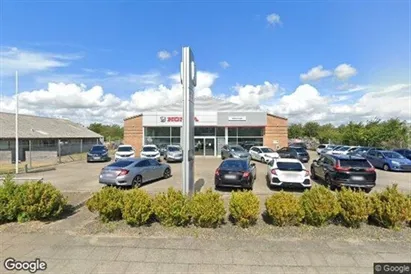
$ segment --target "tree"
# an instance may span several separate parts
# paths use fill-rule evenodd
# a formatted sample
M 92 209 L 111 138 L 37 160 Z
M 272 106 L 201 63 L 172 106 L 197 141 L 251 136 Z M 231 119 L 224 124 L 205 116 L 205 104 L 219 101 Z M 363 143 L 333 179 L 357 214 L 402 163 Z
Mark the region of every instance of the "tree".
M 123 128 L 118 125 L 104 125 L 100 123 L 91 123 L 88 128 L 93 131 L 103 136 L 104 136 L 105 140 L 109 140 L 114 141 L 123 139 Z
M 302 125 L 300 124 L 291 124 L 288 130 L 288 137 L 291 139 L 300 138 L 304 136 L 304 130 Z
M 309 122 L 305 124 L 303 128 L 304 130 L 304 136 L 307 137 L 318 137 L 318 133 L 320 128 L 320 125 L 316 122 Z

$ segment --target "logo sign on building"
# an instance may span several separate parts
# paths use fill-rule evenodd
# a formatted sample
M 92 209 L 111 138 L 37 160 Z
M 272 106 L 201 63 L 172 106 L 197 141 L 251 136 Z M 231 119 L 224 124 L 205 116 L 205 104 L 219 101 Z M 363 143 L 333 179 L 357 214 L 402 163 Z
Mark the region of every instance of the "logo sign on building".
M 246 121 L 246 116 L 229 116 L 228 119 L 230 121 Z
M 171 116 L 165 117 L 167 116 L 162 116 L 161 115 L 160 120 L 162 123 L 169 122 L 167 123 L 177 122 L 181 122 L 183 121 L 183 117 L 181 116 Z M 199 119 L 196 117 L 194 117 L 194 121 L 197 122 L 199 122 Z

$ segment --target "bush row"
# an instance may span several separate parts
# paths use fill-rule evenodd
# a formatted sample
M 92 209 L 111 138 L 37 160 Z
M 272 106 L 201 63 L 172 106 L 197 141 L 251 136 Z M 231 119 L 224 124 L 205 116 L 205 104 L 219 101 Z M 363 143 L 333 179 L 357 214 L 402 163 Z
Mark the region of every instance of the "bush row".
M 26 182 L 23 184 L 16 184 L 11 176 L 7 176 L 0 188 L 0 223 L 3 223 L 16 221 L 23 222 L 33 220 L 43 220 L 58 217 L 63 211 L 67 203 L 67 198 L 62 195 L 62 193 L 49 183 L 33 182 Z
M 347 226 L 357 228 L 363 223 L 370 221 L 380 226 L 395 229 L 401 228 L 406 221 L 411 226 L 411 196 L 407 196 L 398 191 L 397 186 L 395 185 L 381 192 L 377 192 L 370 195 L 344 188 L 336 193 L 323 186 L 315 187 L 310 190 L 305 191 L 301 197 L 282 191 L 271 196 L 265 201 L 265 215 L 268 222 L 278 226 L 286 226 L 304 224 L 315 226 L 321 226 L 334 222 L 342 223 Z M 125 191 L 112 187 L 106 187 L 92 196 L 88 201 L 87 205 L 90 211 L 99 213 L 100 219 L 105 222 L 123 219 L 130 225 L 143 225 L 155 220 L 166 226 L 185 226 L 191 223 L 200 227 L 214 228 L 223 224 L 227 213 L 221 195 L 210 189 L 204 192 L 194 194 L 191 198 L 174 189 L 170 188 L 165 192 L 152 197 L 145 191 L 141 189 Z M 249 191 L 232 193 L 229 203 L 230 221 L 242 227 L 248 227 L 256 223 L 260 214 L 260 200 L 255 194 Z

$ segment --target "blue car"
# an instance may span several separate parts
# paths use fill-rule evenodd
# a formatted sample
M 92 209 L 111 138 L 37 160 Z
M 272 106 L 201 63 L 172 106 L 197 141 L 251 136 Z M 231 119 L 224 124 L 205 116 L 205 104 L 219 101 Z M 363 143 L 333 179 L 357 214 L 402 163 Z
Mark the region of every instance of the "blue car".
M 386 171 L 411 171 L 411 161 L 400 154 L 394 151 L 390 151 L 384 150 L 380 151 L 376 150 L 370 150 L 366 155 L 367 160 L 376 168 L 381 168 Z
M 411 149 L 395 149 L 392 151 L 394 151 L 400 154 L 406 158 L 410 160 L 411 160 Z

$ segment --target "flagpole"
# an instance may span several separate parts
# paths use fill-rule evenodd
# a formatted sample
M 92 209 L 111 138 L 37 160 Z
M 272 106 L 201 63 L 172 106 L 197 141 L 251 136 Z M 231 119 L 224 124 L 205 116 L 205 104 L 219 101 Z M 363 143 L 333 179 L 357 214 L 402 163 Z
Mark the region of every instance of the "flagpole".
M 16 71 L 15 76 L 15 84 L 16 106 L 15 125 L 15 173 L 18 174 L 19 168 L 19 147 L 18 128 L 18 112 L 19 108 L 18 101 L 18 71 Z

